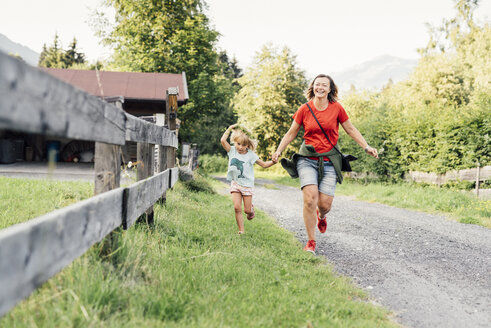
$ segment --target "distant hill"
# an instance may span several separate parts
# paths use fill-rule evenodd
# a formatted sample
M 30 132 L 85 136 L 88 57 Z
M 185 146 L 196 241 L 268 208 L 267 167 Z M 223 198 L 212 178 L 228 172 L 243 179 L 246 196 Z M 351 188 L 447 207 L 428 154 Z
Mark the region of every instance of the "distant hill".
M 395 83 L 405 79 L 415 67 L 418 61 L 419 60 L 413 60 L 400 58 L 388 55 L 384 55 L 352 67 L 343 71 L 331 74 L 341 93 L 350 90 L 351 86 L 355 86 L 356 90 L 361 90 L 365 89 L 374 90 L 379 90 L 391 79 Z
M 8 54 L 18 54 L 24 60 L 28 63 L 34 66 L 37 66 L 39 57 L 40 54 L 37 53 L 31 49 L 27 47 L 20 44 L 16 43 L 8 38 L 4 35 L 0 33 L 0 49 Z

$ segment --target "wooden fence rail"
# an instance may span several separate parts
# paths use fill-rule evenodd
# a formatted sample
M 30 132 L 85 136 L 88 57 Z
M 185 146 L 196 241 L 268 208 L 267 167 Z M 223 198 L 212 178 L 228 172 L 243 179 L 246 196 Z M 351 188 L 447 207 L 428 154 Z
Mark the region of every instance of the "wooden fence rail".
M 175 152 L 178 142 L 175 132 L 129 115 L 115 105 L 105 102 L 18 60 L 0 52 L 0 129 L 62 137 L 96 142 L 96 196 L 23 223 L 0 230 L 0 317 L 29 295 L 39 286 L 121 225 L 126 230 L 142 215 L 148 211 L 178 180 L 178 169 L 174 168 Z M 124 188 L 119 188 L 120 148 L 127 140 L 145 145 L 159 145 L 159 173 L 152 176 L 153 172 L 139 173 L 139 182 Z M 154 156 L 147 156 L 152 163 L 143 163 L 153 168 Z M 167 104 L 174 94 L 168 92 Z M 174 158 L 169 158 L 169 154 L 174 154 Z M 170 108 L 174 113 L 177 108 Z
M 430 173 L 414 171 L 410 171 L 406 176 L 406 179 L 417 182 L 423 182 L 441 185 L 449 181 L 455 180 L 468 181 L 476 181 L 476 175 L 479 181 L 491 180 L 491 166 L 484 166 L 484 167 L 451 171 L 447 172 L 444 174 Z
M 455 181 L 459 180 L 464 181 L 476 181 L 476 179 L 482 182 L 482 181 L 491 180 L 491 166 L 485 166 L 483 167 L 475 167 L 477 168 L 450 171 L 443 174 L 440 174 L 428 172 L 411 171 L 405 174 L 405 179 L 409 181 L 422 182 L 441 185 L 449 181 Z M 347 172 L 346 175 L 354 179 L 363 179 L 367 177 L 377 178 L 377 175 L 373 173 L 353 172 Z

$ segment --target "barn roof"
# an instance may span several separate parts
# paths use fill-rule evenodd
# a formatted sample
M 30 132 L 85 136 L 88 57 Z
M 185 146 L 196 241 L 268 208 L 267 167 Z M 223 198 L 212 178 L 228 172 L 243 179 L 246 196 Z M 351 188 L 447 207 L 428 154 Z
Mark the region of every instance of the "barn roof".
M 158 73 L 122 72 L 105 71 L 62 69 L 56 68 L 46 68 L 42 67 L 41 69 L 52 75 L 93 95 L 106 98 L 109 97 L 122 96 L 127 100 L 140 100 L 161 101 L 165 102 L 167 89 L 177 87 L 179 91 L 178 96 L 178 102 L 183 105 L 189 99 L 185 72 L 181 74 Z M 100 80 L 100 87 L 98 80 Z

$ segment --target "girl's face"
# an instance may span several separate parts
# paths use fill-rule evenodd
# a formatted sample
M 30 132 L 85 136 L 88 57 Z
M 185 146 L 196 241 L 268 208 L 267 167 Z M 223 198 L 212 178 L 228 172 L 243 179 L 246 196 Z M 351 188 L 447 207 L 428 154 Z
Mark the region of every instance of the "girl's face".
M 313 86 L 314 96 L 318 98 L 327 98 L 328 95 L 330 91 L 330 80 L 326 77 L 318 77 L 314 82 Z
M 239 154 L 246 154 L 248 149 L 246 144 L 242 141 L 237 141 L 235 144 L 235 146 Z

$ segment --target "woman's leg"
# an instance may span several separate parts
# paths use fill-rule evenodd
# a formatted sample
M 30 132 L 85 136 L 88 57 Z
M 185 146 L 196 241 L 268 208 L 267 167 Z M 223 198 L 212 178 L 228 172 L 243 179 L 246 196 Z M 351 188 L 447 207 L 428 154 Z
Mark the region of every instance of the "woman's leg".
M 320 214 L 320 218 L 324 218 L 324 217 L 331 209 L 332 204 L 334 197 L 319 192 L 318 204 L 317 204 Z
M 248 218 L 253 214 L 252 201 L 252 196 L 249 196 L 243 195 L 244 211 L 248 217 Z
M 239 231 L 240 232 L 244 232 L 244 227 L 242 211 L 242 197 L 241 193 L 237 192 L 232 192 L 232 199 L 234 206 L 235 216 Z
M 308 240 L 315 240 L 315 234 L 316 224 L 317 220 L 316 209 L 318 202 L 319 194 L 317 185 L 307 185 L 302 188 L 304 206 L 303 207 L 303 212 L 304 222 L 308 236 Z
M 320 213 L 320 218 L 324 218 L 324 217 L 331 209 L 332 204 L 336 187 L 337 179 L 336 173 L 334 168 L 331 163 L 327 164 L 327 162 L 324 166 L 324 175 L 321 182 L 319 186 L 319 197 L 317 205 Z

